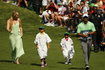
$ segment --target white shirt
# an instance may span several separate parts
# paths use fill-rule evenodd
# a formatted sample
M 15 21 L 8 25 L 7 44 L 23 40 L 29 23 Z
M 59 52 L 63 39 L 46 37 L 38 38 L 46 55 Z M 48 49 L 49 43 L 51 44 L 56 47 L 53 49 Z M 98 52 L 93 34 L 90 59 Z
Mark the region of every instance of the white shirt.
M 74 2 L 74 6 L 76 9 L 76 5 L 79 4 L 80 5 L 81 0 L 76 1 Z
M 88 9 L 86 6 L 84 8 L 83 6 L 82 13 L 88 13 Z
M 64 12 L 67 10 L 66 7 L 62 6 L 58 8 L 58 13 L 64 15 Z
M 63 5 L 67 5 L 67 0 L 63 0 Z
M 42 4 L 43 6 L 47 6 L 48 2 L 48 0 L 42 0 Z

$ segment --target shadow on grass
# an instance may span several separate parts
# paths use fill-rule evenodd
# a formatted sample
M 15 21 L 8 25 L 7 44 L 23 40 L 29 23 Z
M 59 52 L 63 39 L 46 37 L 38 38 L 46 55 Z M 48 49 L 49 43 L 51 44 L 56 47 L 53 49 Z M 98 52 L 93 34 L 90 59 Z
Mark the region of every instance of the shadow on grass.
M 12 63 L 12 60 L 0 60 L 0 62 L 3 62 Z
M 33 65 L 38 66 L 42 66 L 39 64 L 33 63 L 30 65 L 35 66 Z
M 68 69 L 72 70 L 87 70 L 84 68 L 74 67 L 72 67 Z
M 58 62 L 56 63 L 64 64 L 64 62 Z

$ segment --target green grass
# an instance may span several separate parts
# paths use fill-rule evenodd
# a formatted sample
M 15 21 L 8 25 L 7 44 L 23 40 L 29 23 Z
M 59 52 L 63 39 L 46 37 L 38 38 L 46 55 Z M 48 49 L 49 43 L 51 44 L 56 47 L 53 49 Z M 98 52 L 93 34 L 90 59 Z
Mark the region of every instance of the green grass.
M 37 51 L 33 42 L 36 34 L 38 33 L 38 27 L 43 24 L 40 23 L 40 19 L 35 13 L 35 12 L 30 11 L 24 8 L 20 8 L 16 6 L 12 6 L 12 5 L 0 2 L 0 70 L 84 70 L 84 63 L 83 54 L 81 49 L 81 45 L 78 39 L 77 38 L 72 36 L 73 42 L 74 40 L 75 53 L 74 58 L 72 60 L 72 65 L 66 65 L 62 64 L 64 61 L 64 57 L 63 59 L 62 53 L 59 46 L 60 41 L 63 36 L 63 34 L 66 30 L 64 28 L 54 27 L 47 27 L 45 26 L 46 33 L 48 33 L 52 40 L 51 47 L 48 52 L 48 59 L 47 57 L 48 66 L 44 68 L 42 68 L 39 66 L 40 62 L 39 57 L 37 54 Z M 24 32 L 23 41 L 25 53 L 26 54 L 21 57 L 21 63 L 23 64 L 18 65 L 11 63 L 10 60 L 11 60 L 10 53 L 9 39 L 8 40 L 9 34 L 6 30 L 6 22 L 9 17 L 10 19 L 11 14 L 13 10 L 15 10 L 19 11 L 21 19 L 22 19 L 23 28 Z M 90 62 L 90 70 L 104 70 L 105 68 L 105 52 L 101 52 L 97 53 L 92 52 L 89 64 Z

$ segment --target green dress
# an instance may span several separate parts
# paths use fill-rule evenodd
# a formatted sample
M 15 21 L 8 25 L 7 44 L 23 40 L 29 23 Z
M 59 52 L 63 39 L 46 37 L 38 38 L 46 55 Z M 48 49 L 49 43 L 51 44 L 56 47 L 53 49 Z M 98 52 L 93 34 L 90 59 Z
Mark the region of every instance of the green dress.
M 12 29 L 11 33 L 9 37 L 12 49 L 12 54 L 11 54 L 13 61 L 14 61 L 18 58 L 24 54 L 24 52 L 22 40 L 20 32 L 19 23 L 18 21 L 17 23 L 12 25 Z

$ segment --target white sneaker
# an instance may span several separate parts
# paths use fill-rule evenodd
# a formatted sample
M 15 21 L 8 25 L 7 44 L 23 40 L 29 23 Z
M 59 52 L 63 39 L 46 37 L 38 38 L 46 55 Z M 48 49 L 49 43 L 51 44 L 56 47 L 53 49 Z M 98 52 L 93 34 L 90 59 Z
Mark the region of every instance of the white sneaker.
M 41 18 L 44 16 L 40 15 L 38 16 Z
M 10 3 L 12 1 L 6 1 L 6 3 Z
M 72 63 L 70 62 L 67 64 L 72 65 Z
M 63 27 L 61 24 L 59 27 Z
M 65 64 L 68 64 L 68 62 L 65 62 Z
M 44 62 L 41 62 L 41 67 L 45 67 L 44 64 Z
M 47 66 L 47 63 L 44 65 Z
M 15 3 L 10 3 L 13 5 L 17 5 L 16 1 Z
M 41 67 L 46 67 L 43 65 L 41 65 Z
M 52 24 L 50 25 L 54 27 L 56 25 Z
M 85 65 L 86 70 L 90 69 L 89 68 L 89 65 Z
M 46 24 L 43 25 L 50 26 L 51 26 L 51 23 L 48 23 Z

